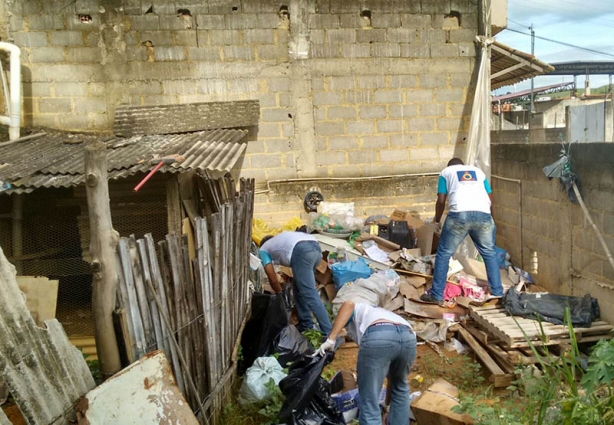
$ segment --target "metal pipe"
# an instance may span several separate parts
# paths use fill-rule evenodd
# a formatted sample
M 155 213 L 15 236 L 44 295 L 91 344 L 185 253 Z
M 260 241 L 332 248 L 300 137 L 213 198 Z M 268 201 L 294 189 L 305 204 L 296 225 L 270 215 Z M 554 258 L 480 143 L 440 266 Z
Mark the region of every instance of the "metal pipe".
M 506 181 L 513 182 L 518 184 L 518 198 L 519 214 L 518 223 L 519 231 L 518 229 L 519 242 L 520 264 L 522 269 L 524 270 L 524 260 L 523 253 L 524 249 L 523 238 L 523 217 L 522 194 L 522 181 L 518 179 L 513 179 L 500 176 L 492 174 L 492 177 L 501 180 Z
M 9 125 L 9 139 L 14 140 L 20 137 L 21 103 L 21 75 L 20 52 L 20 48 L 12 43 L 0 42 L 0 51 L 4 51 L 10 54 L 10 103 L 9 116 L 0 116 L 0 123 L 7 125 Z

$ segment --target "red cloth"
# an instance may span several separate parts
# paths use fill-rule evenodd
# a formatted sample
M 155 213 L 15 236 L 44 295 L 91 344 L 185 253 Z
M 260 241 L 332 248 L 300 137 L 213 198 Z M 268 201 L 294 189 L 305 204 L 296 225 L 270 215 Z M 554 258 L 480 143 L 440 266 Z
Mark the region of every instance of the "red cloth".
M 462 290 L 461 286 L 448 281 L 446 284 L 444 291 L 444 301 L 449 301 L 447 300 L 453 299 L 462 294 Z

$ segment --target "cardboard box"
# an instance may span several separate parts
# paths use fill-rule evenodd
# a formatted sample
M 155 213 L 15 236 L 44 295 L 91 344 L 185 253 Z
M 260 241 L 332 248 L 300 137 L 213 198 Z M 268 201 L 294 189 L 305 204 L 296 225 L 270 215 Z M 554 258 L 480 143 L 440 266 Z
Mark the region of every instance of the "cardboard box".
M 332 272 L 329 267 L 326 261 L 322 260 L 316 268 L 315 273 L 315 279 L 319 284 L 324 285 L 332 284 L 333 280 L 332 279 Z
M 458 389 L 453 385 L 440 377 L 425 391 L 411 403 L 411 408 L 418 423 L 427 425 L 468 425 L 476 423 L 468 414 L 460 414 L 452 412 L 452 407 L 459 404 L 457 399 L 458 393 Z

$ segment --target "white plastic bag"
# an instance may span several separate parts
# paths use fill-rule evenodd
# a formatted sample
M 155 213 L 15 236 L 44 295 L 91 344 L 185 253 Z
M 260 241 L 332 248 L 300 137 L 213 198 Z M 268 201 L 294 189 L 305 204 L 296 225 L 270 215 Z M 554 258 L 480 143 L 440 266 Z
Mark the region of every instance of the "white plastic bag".
M 241 404 L 248 404 L 260 402 L 268 399 L 272 396 L 266 384 L 272 379 L 276 385 L 286 376 L 279 362 L 273 357 L 260 357 L 256 359 L 251 367 L 247 369 L 246 374 L 239 393 L 239 400 Z
M 339 289 L 337 295 L 333 301 L 333 310 L 336 314 L 342 303 L 348 300 L 355 302 L 361 302 L 376 306 L 383 307 L 399 293 L 400 278 L 397 273 L 390 269 L 378 272 L 365 279 L 358 279 L 352 283 L 347 283 Z

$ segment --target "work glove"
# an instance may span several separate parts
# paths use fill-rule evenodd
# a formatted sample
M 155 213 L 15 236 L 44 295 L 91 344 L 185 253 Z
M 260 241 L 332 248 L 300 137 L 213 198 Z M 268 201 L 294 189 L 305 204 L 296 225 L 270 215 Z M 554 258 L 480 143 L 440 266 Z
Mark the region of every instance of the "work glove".
M 324 356 L 326 351 L 332 351 L 335 345 L 335 341 L 328 338 L 327 338 L 325 342 L 319 347 L 315 354 L 317 355 Z

